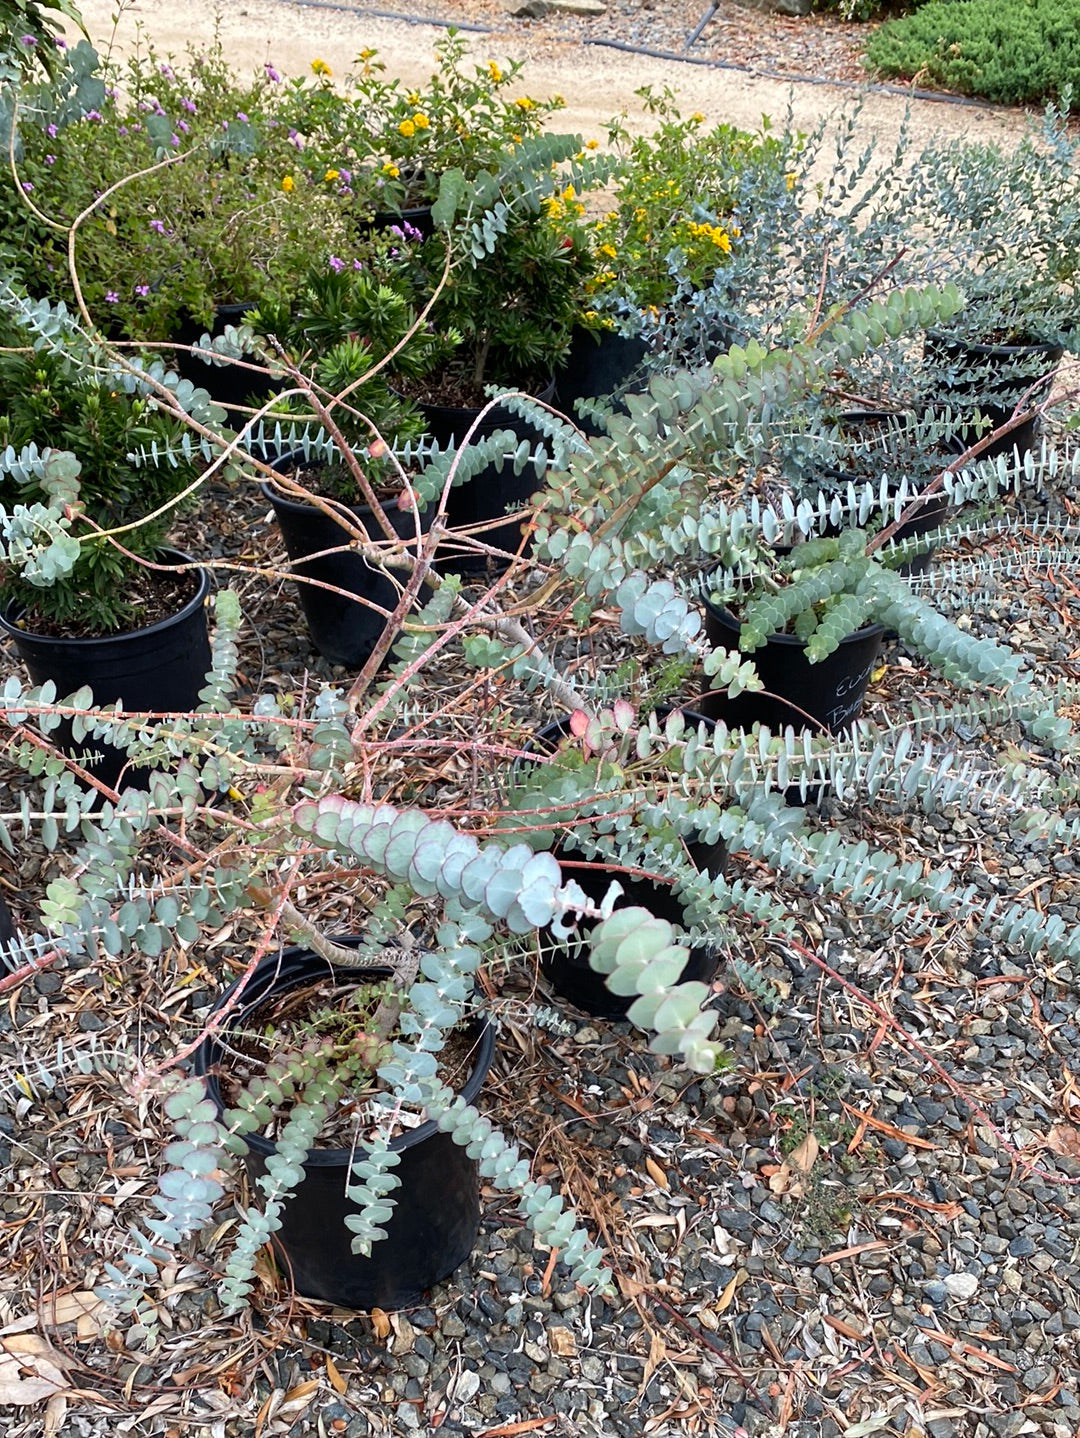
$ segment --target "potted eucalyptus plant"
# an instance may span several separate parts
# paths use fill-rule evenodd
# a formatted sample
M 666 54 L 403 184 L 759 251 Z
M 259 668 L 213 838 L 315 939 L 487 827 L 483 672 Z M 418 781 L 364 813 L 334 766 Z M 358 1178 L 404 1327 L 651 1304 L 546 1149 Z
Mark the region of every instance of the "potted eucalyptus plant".
M 30 547 L 38 535 L 48 538 L 47 558 L 25 570 L 7 570 L 0 585 L 0 625 L 37 683 L 52 681 L 63 695 L 89 685 L 98 704 L 118 702 L 131 709 L 188 710 L 195 704 L 209 660 L 205 607 L 210 578 L 189 556 L 168 547 L 168 534 L 177 511 L 196 489 L 199 468 L 193 457 L 175 453 L 170 464 L 153 463 L 154 448 L 174 449 L 183 433 L 183 404 L 205 421 L 221 417 L 204 395 L 185 382 L 173 392 L 164 387 L 162 366 L 146 371 L 131 366 L 111 378 L 97 370 L 99 349 L 62 316 L 69 351 L 33 347 L 43 311 L 7 284 L 0 291 L 6 343 L 0 357 L 0 391 L 7 397 L 0 418 L 0 505 Z M 115 751 L 87 765 L 101 781 L 114 782 L 123 758 Z M 50 519 L 50 508 L 63 504 L 62 519 Z

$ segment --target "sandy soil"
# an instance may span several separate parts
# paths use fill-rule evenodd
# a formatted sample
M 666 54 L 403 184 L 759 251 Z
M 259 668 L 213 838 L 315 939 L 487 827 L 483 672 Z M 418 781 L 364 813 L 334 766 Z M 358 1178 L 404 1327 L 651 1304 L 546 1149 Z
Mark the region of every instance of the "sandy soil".
M 795 123 L 805 129 L 855 96 L 851 86 L 796 80 L 790 84 L 746 71 L 714 68 L 553 39 L 549 30 L 513 20 L 488 6 L 484 14 L 497 33 L 476 36 L 477 58 L 526 57 L 528 90 L 535 95 L 561 93 L 568 103 L 558 126 L 602 139 L 605 120 L 625 110 L 634 124 L 640 108 L 633 92 L 642 84 L 669 85 L 678 91 L 683 109 L 700 109 L 709 119 L 754 128 L 764 113 L 780 121 L 790 102 Z M 286 0 L 249 0 L 245 5 L 225 8 L 216 21 L 238 69 L 254 68 L 269 59 L 285 74 L 305 74 L 316 56 L 330 65 L 336 76 L 345 76 L 358 50 L 368 45 L 377 49 L 390 72 L 416 84 L 430 73 L 432 47 L 445 30 L 430 24 L 373 18 L 364 12 L 326 3 L 289 4 Z M 114 41 L 122 51 L 131 47 L 141 24 L 161 51 L 182 54 L 188 44 L 211 35 L 218 7 L 210 0 L 145 0 L 125 5 L 115 32 L 112 21 L 117 0 L 86 0 L 81 7 L 91 36 L 100 47 Z M 864 123 L 885 143 L 895 138 L 910 103 L 913 138 L 921 142 L 937 131 L 961 132 L 974 139 L 1007 139 L 1022 132 L 1027 120 L 1018 111 L 904 97 L 870 90 L 864 96 Z M 448 3 L 443 11 L 465 17 L 469 7 Z

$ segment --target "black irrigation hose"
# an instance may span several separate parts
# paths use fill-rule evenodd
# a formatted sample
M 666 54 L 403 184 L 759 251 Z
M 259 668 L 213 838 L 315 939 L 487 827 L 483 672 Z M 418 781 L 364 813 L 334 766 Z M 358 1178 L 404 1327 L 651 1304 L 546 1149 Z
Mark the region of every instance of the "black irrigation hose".
M 831 86 L 865 92 L 894 94 L 905 97 L 984 109 L 997 109 L 991 102 L 971 97 L 966 97 L 890 84 L 872 84 L 846 80 L 833 80 L 822 77 L 767 71 L 729 61 L 687 55 L 610 39 L 586 39 L 582 43 L 587 46 L 599 46 L 648 57 L 705 67 L 742 72 L 770 80 Z
M 585 39 L 582 45 L 610 48 L 627 53 L 702 67 L 734 71 L 791 84 L 803 83 L 830 86 L 864 92 L 892 94 L 908 98 L 991 110 L 997 108 L 988 101 L 890 84 L 864 84 L 859 82 L 760 70 L 754 67 L 723 60 L 688 55 L 612 39 Z M 349 13 L 361 17 L 486 34 L 496 33 L 494 27 L 483 24 L 355 6 L 327 0 L 289 0 L 297 7 Z

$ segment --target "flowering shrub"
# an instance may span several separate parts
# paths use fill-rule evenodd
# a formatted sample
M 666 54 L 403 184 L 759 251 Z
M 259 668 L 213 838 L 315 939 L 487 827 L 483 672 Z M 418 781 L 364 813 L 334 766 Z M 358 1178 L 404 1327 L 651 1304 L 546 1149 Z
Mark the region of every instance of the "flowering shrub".
M 358 54 L 359 72 L 348 79 L 344 96 L 335 91 L 329 69 L 320 59 L 312 65 L 317 84 L 294 84 L 290 94 L 289 127 L 303 137 L 303 166 L 316 183 L 330 170 L 349 173 L 349 182 L 376 210 L 394 212 L 436 200 L 440 175 L 457 168 L 470 179 L 482 170 L 495 171 L 524 139 L 541 133 L 546 117 L 564 107 L 562 97 L 540 100 L 508 94 L 523 68 L 521 62 L 466 64 L 467 46 L 453 29 L 435 48 L 436 67 L 423 89 L 411 89 L 398 79 L 388 79 L 375 50 L 367 48 Z
M 320 245 L 333 246 L 339 202 L 331 192 L 315 199 L 283 185 L 293 151 L 276 112 L 279 76 L 269 63 L 248 83 L 234 77 L 217 42 L 207 53 L 192 52 L 185 67 L 161 60 L 151 46 L 132 57 L 121 75 L 108 66 L 98 67 L 105 88 L 99 105 L 62 114 L 45 86 L 25 94 L 21 107 L 19 173 L 23 196 L 8 194 L 4 207 L 13 234 L 17 267 L 31 292 L 74 302 L 64 229 L 81 215 L 75 250 L 84 300 L 99 324 L 114 334 L 157 340 L 172 338 L 186 319 L 210 328 L 217 303 L 246 302 L 268 292 L 286 290 Z
M 680 115 L 670 89 L 657 94 L 648 85 L 637 92 L 648 110 L 661 121 L 649 135 L 630 138 L 620 120 L 609 125 L 609 141 L 620 149 L 622 161 L 613 206 L 592 228 L 592 244 L 598 267 L 590 287 L 598 317 L 628 309 L 659 316 L 680 283 L 696 290 L 708 286 L 744 241 L 744 232 L 752 221 L 754 197 L 760 188 L 774 189 L 777 175 L 788 173 L 791 193 L 794 189 L 794 175 L 785 146 L 768 134 L 767 121 L 756 135 L 725 125 L 707 128 L 703 114 Z

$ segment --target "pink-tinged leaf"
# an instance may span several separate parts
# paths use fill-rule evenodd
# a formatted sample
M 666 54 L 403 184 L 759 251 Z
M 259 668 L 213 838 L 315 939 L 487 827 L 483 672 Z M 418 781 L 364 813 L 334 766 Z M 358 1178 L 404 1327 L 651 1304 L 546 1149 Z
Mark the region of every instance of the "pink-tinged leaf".
M 589 717 L 583 710 L 576 710 L 570 715 L 569 725 L 570 731 L 574 736 L 579 738 L 584 736 L 588 728 L 590 721 Z
M 634 706 L 627 701 L 620 699 L 615 702 L 612 711 L 616 728 L 621 732 L 629 732 L 634 725 L 636 717 Z

